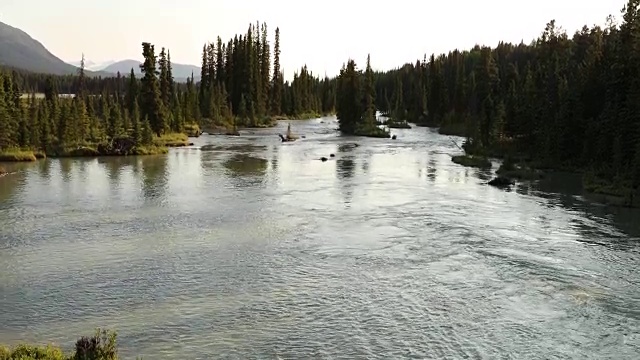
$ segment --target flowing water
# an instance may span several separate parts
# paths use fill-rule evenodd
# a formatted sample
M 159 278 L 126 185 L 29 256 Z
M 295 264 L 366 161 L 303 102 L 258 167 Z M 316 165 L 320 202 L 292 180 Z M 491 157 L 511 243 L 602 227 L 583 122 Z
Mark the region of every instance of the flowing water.
M 492 172 L 461 167 L 449 161 L 462 139 L 442 136 L 429 129 L 394 130 L 398 140 L 352 138 L 335 135 L 335 118 L 292 122 L 293 131 L 307 137 L 291 143 L 280 143 L 276 134 L 286 132 L 286 122 L 273 129 L 257 130 L 240 137 L 201 136 L 192 148 L 172 149 L 168 155 L 143 157 L 50 160 L 10 167 L 14 174 L 0 178 L 0 344 L 55 342 L 70 350 L 79 335 L 91 335 L 96 327 L 116 329 L 123 358 L 169 359 L 246 358 L 285 359 L 319 358 L 540 359 L 640 359 L 640 211 L 610 208 L 586 201 L 569 175 L 535 185 L 520 185 L 508 192 L 485 185 Z

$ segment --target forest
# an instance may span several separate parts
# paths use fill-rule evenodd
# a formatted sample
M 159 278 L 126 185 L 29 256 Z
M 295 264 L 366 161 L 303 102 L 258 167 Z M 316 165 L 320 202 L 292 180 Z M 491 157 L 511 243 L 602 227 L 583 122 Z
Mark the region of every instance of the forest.
M 277 119 L 302 119 L 318 117 L 335 112 L 335 89 L 336 79 L 318 78 L 304 66 L 294 76 L 291 82 L 285 81 L 280 66 L 279 28 L 275 30 L 275 40 L 272 52 L 268 39 L 267 24 L 250 24 L 246 33 L 236 36 L 224 44 L 219 36 L 216 42 L 203 45 L 201 81 L 196 84 L 194 75 L 183 84 L 176 83 L 173 79 L 170 50 L 161 47 L 159 53 L 153 44 L 142 42 L 142 76 L 137 79 L 132 68 L 131 74 L 119 74 L 112 78 L 87 77 L 84 72 L 84 60 L 76 76 L 57 76 L 25 72 L 18 69 L 1 69 L 0 74 L 0 161 L 33 160 L 39 157 L 150 154 L 166 152 L 166 147 L 188 145 L 188 136 L 198 136 L 203 129 L 237 135 L 236 127 L 265 127 L 275 125 Z
M 302 66 L 291 82 L 285 81 L 280 65 L 280 32 L 277 28 L 272 49 L 265 23 L 250 24 L 246 33 L 237 35 L 225 42 L 220 38 L 203 46 L 201 81 L 196 83 L 193 77 L 181 85 L 173 80 L 169 50 L 162 48 L 157 56 L 153 44 L 142 43 L 143 75 L 139 80 L 132 73 L 110 78 L 88 78 L 80 71 L 78 75 L 65 77 L 28 73 L 5 68 L 0 77 L 0 161 L 30 151 L 37 157 L 89 154 L 141 154 L 165 151 L 166 146 L 188 143 L 187 135 L 198 135 L 202 128 L 222 128 L 233 134 L 236 127 L 270 127 L 279 119 L 305 119 L 335 113 L 339 120 L 339 131 L 349 135 L 388 137 L 388 132 L 378 125 L 377 111 L 387 114 L 394 123 L 413 123 L 419 126 L 437 127 L 442 134 L 464 136 L 464 151 L 470 156 L 503 158 L 510 167 L 577 171 L 584 173 L 585 182 L 591 190 L 626 196 L 638 191 L 640 184 L 640 49 L 640 0 L 630 0 L 622 10 L 622 20 L 619 24 L 610 15 L 605 26 L 584 27 L 570 36 L 552 20 L 548 23 L 539 37 L 527 44 L 500 43 L 494 47 L 477 45 L 470 50 L 453 50 L 445 54 L 434 54 L 385 72 L 373 71 L 368 57 L 364 71 L 359 69 L 354 59 L 347 59 L 338 76 L 320 78 Z M 43 98 L 35 98 L 34 93 L 45 93 Z M 61 93 L 74 95 L 61 98 Z
M 466 51 L 454 50 L 446 54 L 434 55 L 390 71 L 376 74 L 376 107 L 398 120 L 406 120 L 421 126 L 438 127 L 441 134 L 465 136 L 464 150 L 471 156 L 504 158 L 509 167 L 515 163 L 531 169 L 551 169 L 583 172 L 588 190 L 632 198 L 634 193 L 638 194 L 640 183 L 640 0 L 630 0 L 622 10 L 622 20 L 619 24 L 609 15 L 605 26 L 584 27 L 570 36 L 552 20 L 548 23 L 539 37 L 528 44 L 499 43 L 495 48 L 478 46 Z

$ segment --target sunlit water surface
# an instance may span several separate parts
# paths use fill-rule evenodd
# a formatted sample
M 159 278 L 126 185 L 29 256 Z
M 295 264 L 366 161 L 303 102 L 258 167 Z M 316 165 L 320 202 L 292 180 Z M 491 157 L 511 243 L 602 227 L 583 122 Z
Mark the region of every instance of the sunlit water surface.
M 293 130 L 307 137 L 292 143 L 280 143 L 276 133 L 285 131 L 286 122 L 273 129 L 250 131 L 241 137 L 201 136 L 192 148 L 172 149 L 167 156 L 51 160 L 10 166 L 17 173 L 0 178 L 0 343 L 53 342 L 70 349 L 77 338 L 101 327 L 117 329 L 121 355 L 129 359 L 138 355 L 151 359 L 262 358 L 299 359 L 303 358 L 640 359 L 640 267 L 638 211 L 604 207 L 585 200 L 574 178 L 568 176 L 507 191 L 485 185 L 492 172 L 461 167 L 449 161 L 462 139 L 442 136 L 429 129 L 394 130 L 398 140 L 339 137 L 335 132 L 335 117 L 293 123 Z M 334 153 L 326 163 L 317 159 Z

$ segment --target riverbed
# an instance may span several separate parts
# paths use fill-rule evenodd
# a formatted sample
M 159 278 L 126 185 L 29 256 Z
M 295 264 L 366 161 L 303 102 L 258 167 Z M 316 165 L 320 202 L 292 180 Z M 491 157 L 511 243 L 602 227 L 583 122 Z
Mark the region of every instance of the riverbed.
M 149 359 L 265 358 L 298 359 L 304 358 L 601 359 L 640 359 L 640 211 L 599 205 L 585 198 L 575 177 L 559 175 L 535 184 L 519 184 L 507 191 L 486 185 L 492 171 L 466 168 L 451 162 L 450 157 L 460 153 L 461 138 L 443 136 L 428 128 L 394 129 L 397 140 L 338 136 L 334 117 L 291 122 L 293 131 L 306 138 L 282 144 L 276 134 L 286 132 L 286 121 L 271 129 L 247 130 L 239 137 L 202 135 L 189 148 L 171 149 L 167 155 L 81 159 L 48 159 L 29 164 L 11 164 L 3 166 L 13 173 L 0 179 L 0 343 L 53 342 L 70 350 L 78 336 L 92 334 L 96 326 L 117 330 L 121 356 L 127 359 L 139 356 Z

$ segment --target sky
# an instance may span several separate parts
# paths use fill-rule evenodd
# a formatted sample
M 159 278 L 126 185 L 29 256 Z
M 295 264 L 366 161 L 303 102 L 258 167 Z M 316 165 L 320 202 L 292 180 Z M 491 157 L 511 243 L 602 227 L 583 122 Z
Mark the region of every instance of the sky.
M 225 42 L 238 33 L 246 33 L 249 23 L 266 22 L 272 46 L 276 26 L 281 30 L 281 63 L 286 78 L 290 79 L 295 71 L 305 65 L 317 75 L 335 76 L 348 58 L 352 58 L 363 68 L 369 53 L 373 69 L 386 70 L 423 58 L 424 54 L 441 53 L 456 49 L 467 49 L 477 44 L 494 46 L 500 41 L 528 43 L 539 35 L 548 21 L 553 19 L 571 34 L 584 25 L 604 24 L 607 16 L 612 13 L 618 20 L 626 0 L 539 0 L 535 2 L 520 0 L 460 0 L 454 1 L 402 0 L 384 1 L 340 0 L 307 1 L 279 0 L 67 0 L 0 0 L 0 21 L 21 29 L 46 46 L 53 54 L 68 62 L 79 61 L 83 52 L 86 59 L 95 62 L 129 59 L 141 59 L 141 42 L 146 41 L 156 44 L 156 49 L 163 47 L 170 49 L 172 62 L 200 65 L 202 46 L 220 36 Z

